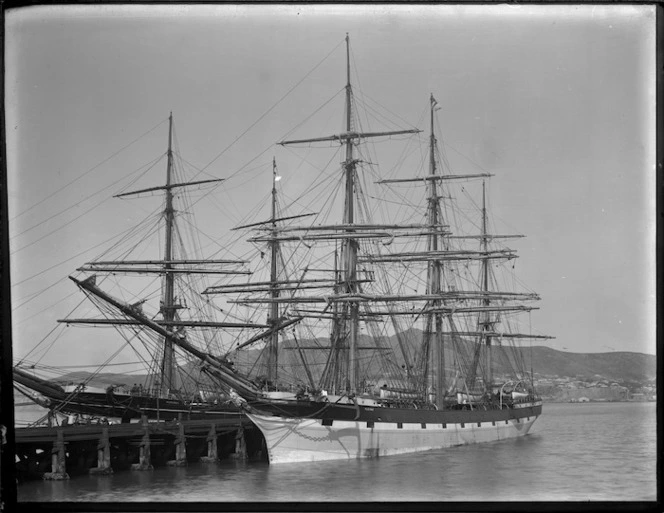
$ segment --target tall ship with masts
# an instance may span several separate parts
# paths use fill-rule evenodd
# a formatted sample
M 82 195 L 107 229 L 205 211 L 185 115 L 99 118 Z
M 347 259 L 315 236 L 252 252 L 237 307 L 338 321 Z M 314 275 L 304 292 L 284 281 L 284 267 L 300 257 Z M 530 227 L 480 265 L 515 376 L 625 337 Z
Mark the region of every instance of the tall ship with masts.
M 437 100 L 431 94 L 427 108 L 429 132 L 419 153 L 421 171 L 399 176 L 379 173 L 370 141 L 384 146 L 419 138 L 422 131 L 416 128 L 363 128 L 367 119 L 358 115 L 358 103 L 371 107 L 365 96 L 358 100 L 351 82 L 350 43 L 346 35 L 345 110 L 340 134 L 283 140 L 281 147 L 306 147 L 307 155 L 320 145 L 341 159 L 340 169 L 317 169 L 322 181 L 303 191 L 310 198 L 291 201 L 286 212 L 278 211 L 276 163 L 274 170 L 270 219 L 237 227 L 257 231 L 248 241 L 262 248 L 259 266 L 270 270 L 265 280 L 219 283 L 202 291 L 208 295 L 221 294 L 226 302 L 267 315 L 268 336 L 234 340 L 231 350 L 219 355 L 196 346 L 185 334 L 155 322 L 129 304 L 100 288 L 93 275 L 84 279 L 72 278 L 81 289 L 128 320 L 139 322 L 200 361 L 204 372 L 230 395 L 264 434 L 270 463 L 375 457 L 525 436 L 542 412 L 542 402 L 534 388 L 533 371 L 526 364 L 527 349 L 520 341 L 549 337 L 522 328 L 519 318 L 536 308 L 537 294 L 529 290 L 506 288 L 517 283 L 513 270 L 516 252 L 503 245 L 503 241 L 517 236 L 492 233 L 485 182 L 491 173 L 453 173 L 436 133 Z M 390 153 L 397 160 L 415 150 Z M 304 213 L 292 214 L 290 209 L 307 205 Z
M 211 306 L 199 293 L 207 277 L 222 274 L 249 274 L 242 260 L 191 257 L 201 242 L 177 222 L 177 218 L 191 215 L 191 200 L 187 190 L 201 190 L 218 185 L 223 179 L 184 180 L 184 161 L 175 150 L 173 117 L 171 112 L 168 119 L 168 144 L 166 154 L 166 184 L 116 194 L 116 198 L 144 197 L 163 194 L 163 206 L 142 225 L 134 228 L 118 243 L 98 258 L 83 265 L 77 270 L 117 280 L 116 288 L 125 292 L 138 290 L 132 308 L 148 315 L 161 326 L 178 333 L 188 332 L 188 337 L 209 348 L 219 341 L 219 330 L 250 327 L 266 329 L 270 326 L 228 321 L 217 321 Z M 79 380 L 48 378 L 39 375 L 40 365 L 21 360 L 14 368 L 14 383 L 19 392 L 47 409 L 50 420 L 58 414 L 81 419 L 117 418 L 125 422 L 145 416 L 151 419 L 198 418 L 241 415 L 225 393 L 201 375 L 196 362 L 177 361 L 173 341 L 144 328 L 138 321 L 115 318 L 100 304 L 101 317 L 70 317 L 57 321 L 65 325 L 91 327 L 95 329 L 114 328 L 123 342 L 120 348 L 129 350 L 144 363 L 145 379 L 134 384 L 118 383 L 104 376 L 112 373 L 112 359 Z M 155 238 L 164 243 L 161 258 L 131 258 L 134 253 L 144 253 L 155 248 L 149 246 Z M 151 314 L 144 312 L 148 303 L 156 303 Z M 103 343 L 92 336 L 87 343 Z M 159 157 L 148 170 L 156 166 Z

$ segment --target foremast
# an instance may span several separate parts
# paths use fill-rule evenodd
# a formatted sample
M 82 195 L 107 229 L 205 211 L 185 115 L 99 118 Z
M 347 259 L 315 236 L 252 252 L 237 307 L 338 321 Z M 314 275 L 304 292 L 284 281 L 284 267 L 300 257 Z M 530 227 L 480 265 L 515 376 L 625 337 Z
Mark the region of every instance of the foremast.
M 249 228 L 266 231 L 266 234 L 251 238 L 248 242 L 267 243 L 269 255 L 269 281 L 221 284 L 206 288 L 202 293 L 207 295 L 236 293 L 245 294 L 267 292 L 267 300 L 269 304 L 267 311 L 267 330 L 252 337 L 236 346 L 232 351 L 237 351 L 265 339 L 266 343 L 261 355 L 266 373 L 256 377 L 263 381 L 262 385 L 268 391 L 280 388 L 279 377 L 279 335 L 282 330 L 302 320 L 297 315 L 287 318 L 284 313 L 286 309 L 281 304 L 289 299 L 284 297 L 284 293 L 310 287 L 312 280 L 292 280 L 288 279 L 281 250 L 280 234 L 282 230 L 280 222 L 310 216 L 316 214 L 305 214 L 283 217 L 279 215 L 277 183 L 281 178 L 277 172 L 276 157 L 272 158 L 272 179 L 270 209 L 270 216 L 267 220 L 235 227 L 232 231 Z M 248 303 L 257 302 L 257 299 L 249 299 Z M 261 250 L 261 260 L 264 254 Z
M 176 276 L 194 274 L 250 274 L 246 271 L 219 268 L 220 265 L 239 265 L 247 262 L 239 260 L 213 259 L 200 260 L 190 259 L 180 259 L 174 248 L 174 237 L 176 229 L 176 209 L 174 203 L 174 191 L 187 187 L 222 182 L 224 179 L 213 179 L 184 182 L 174 182 L 175 171 L 173 143 L 173 115 L 170 111 L 168 119 L 168 140 L 166 156 L 167 163 L 165 185 L 152 187 L 119 194 L 113 196 L 117 198 L 164 191 L 165 200 L 162 215 L 165 225 L 163 258 L 155 260 L 116 260 L 87 262 L 78 271 L 107 272 L 118 274 L 158 274 L 163 276 L 159 309 L 160 318 L 154 321 L 160 326 L 179 331 L 189 327 L 196 328 L 247 327 L 247 323 L 228 323 L 203 320 L 181 320 L 177 311 L 184 307 L 179 304 L 176 294 Z M 162 336 L 160 341 L 162 349 L 160 358 L 155 363 L 159 373 L 152 392 L 163 397 L 168 397 L 173 391 L 178 389 L 175 354 L 175 346 L 170 337 Z M 135 320 L 119 319 L 70 319 L 57 321 L 69 324 L 113 325 L 118 326 L 135 326 L 143 324 Z M 140 307 L 142 300 L 135 304 Z

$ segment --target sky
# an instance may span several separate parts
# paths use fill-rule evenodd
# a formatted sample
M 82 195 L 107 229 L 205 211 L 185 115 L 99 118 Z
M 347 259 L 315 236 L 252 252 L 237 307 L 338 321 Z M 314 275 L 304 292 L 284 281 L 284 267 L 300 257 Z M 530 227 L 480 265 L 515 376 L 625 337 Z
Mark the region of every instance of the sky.
M 82 300 L 67 276 L 102 250 L 112 236 L 123 233 L 155 207 L 111 199 L 113 195 L 133 187 L 147 187 L 163 182 L 163 165 L 132 183 L 141 168 L 165 151 L 169 112 L 174 115 L 178 150 L 201 173 L 197 179 L 228 178 L 202 226 L 211 241 L 246 219 L 257 198 L 268 192 L 272 157 L 278 158 L 283 190 L 294 191 L 302 185 L 292 154 L 274 145 L 287 134 L 312 135 L 292 129 L 330 98 L 342 92 L 345 81 L 344 35 L 349 34 L 357 88 L 409 127 L 418 125 L 432 93 L 439 103 L 438 117 L 450 158 L 459 172 L 490 171 L 491 204 L 504 228 L 527 236 L 509 243 L 520 253 L 517 269 L 520 279 L 543 298 L 531 318 L 538 331 L 557 338 L 539 343 L 570 352 L 632 351 L 655 354 L 655 11 L 651 5 L 342 5 L 304 6 L 268 5 L 68 6 L 30 7 L 6 11 L 6 108 L 14 357 L 21 358 Z M 78 334 L 48 360 L 54 364 L 84 363 L 102 349 Z M 340 130 L 341 115 L 331 118 L 320 135 Z

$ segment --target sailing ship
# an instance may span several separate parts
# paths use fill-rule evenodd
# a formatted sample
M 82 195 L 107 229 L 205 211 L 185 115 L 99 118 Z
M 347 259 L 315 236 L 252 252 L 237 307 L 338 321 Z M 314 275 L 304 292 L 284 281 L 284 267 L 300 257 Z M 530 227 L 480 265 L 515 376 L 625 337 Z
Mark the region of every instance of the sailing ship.
M 104 379 L 95 375 L 108 371 L 108 365 L 102 365 L 92 374 L 80 381 L 61 382 L 40 377 L 33 369 L 38 366 L 20 362 L 13 369 L 15 389 L 50 412 L 44 418 L 52 420 L 57 413 L 72 418 L 119 418 L 125 423 L 144 415 L 150 419 L 203 418 L 238 415 L 239 411 L 224 393 L 200 377 L 195 365 L 177 365 L 173 343 L 168 340 L 155 340 L 152 333 L 142 328 L 139 323 L 105 318 L 68 318 L 57 321 L 69 325 L 81 325 L 116 328 L 130 346 L 142 343 L 149 353 L 145 383 L 103 383 Z M 141 285 L 142 294 L 153 299 L 159 296 L 158 323 L 175 331 L 201 330 L 201 343 L 209 346 L 216 336 L 210 329 L 245 327 L 243 323 L 213 321 L 209 306 L 202 302 L 197 290 L 202 282 L 191 277 L 213 274 L 247 274 L 242 260 L 189 258 L 182 242 L 183 234 L 176 221 L 178 213 L 189 213 L 188 197 L 182 192 L 194 187 L 200 188 L 220 183 L 222 179 L 179 181 L 183 171 L 181 162 L 177 164 L 173 141 L 173 113 L 168 118 L 168 147 L 166 153 L 166 184 L 117 194 L 116 199 L 164 192 L 163 210 L 158 213 L 154 233 L 158 235 L 163 224 L 164 251 L 162 259 L 128 259 L 125 248 L 129 245 L 134 251 L 151 237 L 139 230 L 135 230 L 137 243 L 132 239 L 108 250 L 124 255 L 122 259 L 107 260 L 103 256 L 82 266 L 79 270 L 123 276 L 138 276 L 157 277 L 156 287 Z M 183 310 L 203 315 L 203 319 L 184 318 Z M 136 301 L 134 308 L 142 310 L 148 297 Z M 183 206 L 175 208 L 178 197 Z
M 340 171 L 334 171 L 337 188 L 328 185 L 314 203 L 323 211 L 294 215 L 277 212 L 276 170 L 273 174 L 271 217 L 266 221 L 246 224 L 238 228 L 258 231 L 249 241 L 267 248 L 259 265 L 269 267 L 269 280 L 221 283 L 203 290 L 204 294 L 220 294 L 228 303 L 268 311 L 269 337 L 233 341 L 233 350 L 220 355 L 198 348 L 185 334 L 154 321 L 137 308 L 101 289 L 94 275 L 82 279 L 70 277 L 81 289 L 129 321 L 140 323 L 201 362 L 203 371 L 232 397 L 264 435 L 270 463 L 375 457 L 525 436 L 542 412 L 542 402 L 535 389 L 532 367 L 528 373 L 522 339 L 552 338 L 514 329 L 520 315 L 530 312 L 539 296 L 533 292 L 505 290 L 496 270 L 509 268 L 517 253 L 501 244 L 512 236 L 491 232 L 485 184 L 491 173 L 453 174 L 435 132 L 437 102 L 431 94 L 428 107 L 429 130 L 422 175 L 367 180 L 375 175 L 375 159 L 363 148 L 371 140 L 415 139 L 422 131 L 416 128 L 377 130 L 363 129 L 351 80 L 350 46 L 347 34 L 344 127 L 335 135 L 283 140 L 281 147 L 323 144 L 343 153 Z M 472 203 L 479 222 L 464 223 L 453 188 L 459 186 L 463 195 L 478 181 L 481 185 L 481 201 Z M 241 360 L 242 350 L 262 344 L 260 360 Z M 382 211 L 376 204 L 392 195 L 400 200 Z M 419 202 L 401 191 L 418 191 Z M 383 192 L 368 193 L 370 187 L 384 187 Z M 340 214 L 341 221 L 329 220 L 332 214 Z

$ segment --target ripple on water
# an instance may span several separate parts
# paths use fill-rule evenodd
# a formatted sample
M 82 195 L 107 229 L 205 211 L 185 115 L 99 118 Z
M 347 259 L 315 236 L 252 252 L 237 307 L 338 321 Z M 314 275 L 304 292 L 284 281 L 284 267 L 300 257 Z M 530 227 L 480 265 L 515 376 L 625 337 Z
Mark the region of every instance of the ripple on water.
M 614 501 L 656 500 L 656 420 L 654 403 L 591 403 L 587 404 L 546 404 L 544 415 L 536 422 L 530 435 L 519 439 L 369 460 L 335 461 L 270 466 L 265 463 L 225 461 L 219 464 L 193 464 L 185 468 L 159 468 L 149 472 L 119 472 L 111 476 L 79 476 L 68 481 L 23 483 L 19 488 L 19 501 L 137 501 L 141 502 L 188 501 L 201 502 L 268 501 L 532 501 L 591 500 Z

